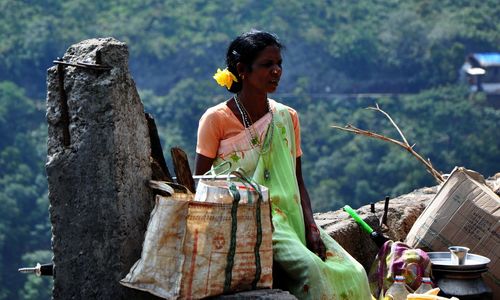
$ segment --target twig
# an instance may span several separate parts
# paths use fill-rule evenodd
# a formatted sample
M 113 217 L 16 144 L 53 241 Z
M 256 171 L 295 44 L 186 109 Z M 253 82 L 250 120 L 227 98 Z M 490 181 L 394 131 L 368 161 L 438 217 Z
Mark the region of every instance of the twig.
M 333 125 L 330 127 L 337 129 L 378 139 L 393 143 L 405 149 L 418 159 L 422 163 L 423 163 L 428 171 L 439 183 L 444 182 L 444 180 L 440 172 L 435 169 L 430 161 L 430 159 L 426 160 L 413 149 L 416 144 L 410 145 L 404 135 L 400 129 L 390 116 L 389 114 L 384 111 L 376 104 L 376 107 L 369 107 L 366 109 L 374 110 L 382 113 L 386 117 L 388 118 L 391 123 L 396 129 L 401 137 L 403 141 L 396 140 L 374 132 L 366 130 L 361 129 L 349 124 L 343 127 L 335 125 Z

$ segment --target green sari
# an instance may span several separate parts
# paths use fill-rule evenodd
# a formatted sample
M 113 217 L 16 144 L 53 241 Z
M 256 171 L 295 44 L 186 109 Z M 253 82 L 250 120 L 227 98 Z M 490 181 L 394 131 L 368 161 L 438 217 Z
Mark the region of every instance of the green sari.
M 273 259 L 286 273 L 287 279 L 283 280 L 284 288 L 300 299 L 371 299 L 370 290 L 366 273 L 362 266 L 325 232 L 320 228 L 320 233 L 327 250 L 326 254 L 327 258 L 323 261 L 307 248 L 306 244 L 304 220 L 296 176 L 296 153 L 294 129 L 290 114 L 287 107 L 273 101 L 275 107 L 269 129 L 274 131 L 263 135 L 264 142 L 263 151 L 259 153 L 260 149 L 235 150 L 229 155 L 218 156 L 214 163 L 214 167 L 228 160 L 232 162 L 231 171 L 241 167 L 249 175 L 253 174 L 253 178 L 256 182 L 269 188 L 272 207 L 272 220 L 274 228 L 273 237 Z

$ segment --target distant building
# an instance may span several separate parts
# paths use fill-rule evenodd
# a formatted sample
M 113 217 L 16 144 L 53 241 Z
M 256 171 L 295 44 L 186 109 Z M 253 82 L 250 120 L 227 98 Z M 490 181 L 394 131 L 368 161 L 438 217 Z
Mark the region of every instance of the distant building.
M 473 53 L 468 55 L 460 70 L 460 81 L 468 84 L 471 92 L 476 92 L 481 91 L 486 93 L 490 97 L 500 97 L 500 52 L 492 52 L 490 53 Z

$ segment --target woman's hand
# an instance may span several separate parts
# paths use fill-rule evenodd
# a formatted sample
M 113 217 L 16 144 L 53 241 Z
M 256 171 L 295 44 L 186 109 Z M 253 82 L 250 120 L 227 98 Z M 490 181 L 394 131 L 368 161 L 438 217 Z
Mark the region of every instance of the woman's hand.
M 324 261 L 326 258 L 326 248 L 321 238 L 320 232 L 318 228 L 315 223 L 312 223 L 308 225 L 305 232 L 306 234 L 306 241 L 308 249 L 310 250 L 317 255 Z
M 297 156 L 296 161 L 296 173 L 297 181 L 299 189 L 300 196 L 302 209 L 304 217 L 306 244 L 309 250 L 310 250 L 317 255 L 324 261 L 326 257 L 326 248 L 321 238 L 319 229 L 315 223 L 313 215 L 310 201 L 308 193 L 302 176 L 301 165 L 301 158 Z

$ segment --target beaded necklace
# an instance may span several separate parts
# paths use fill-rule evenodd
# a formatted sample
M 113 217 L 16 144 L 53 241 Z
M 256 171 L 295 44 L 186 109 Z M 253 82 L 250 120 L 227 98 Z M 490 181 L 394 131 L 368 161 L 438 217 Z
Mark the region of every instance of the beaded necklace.
M 274 130 L 274 117 L 273 112 L 270 106 L 269 99 L 266 99 L 268 110 L 271 115 L 271 120 L 265 134 L 263 143 L 261 145 L 256 129 L 252 126 L 253 122 L 247 111 L 236 95 L 234 97 L 237 108 L 242 116 L 243 124 L 247 132 L 249 139 L 250 145 L 254 148 L 260 148 L 260 150 L 257 150 L 260 155 L 266 154 L 271 148 L 272 141 Z M 265 163 L 264 178 L 266 181 L 270 179 L 270 171 Z
M 260 141 L 258 135 L 256 131 L 253 127 L 253 122 L 247 111 L 243 105 L 242 105 L 237 97 L 237 95 L 234 96 L 234 97 L 236 105 L 242 117 L 243 123 L 248 135 L 249 135 L 250 145 L 254 148 L 258 146 L 261 147 Z

